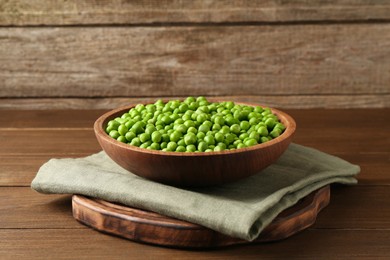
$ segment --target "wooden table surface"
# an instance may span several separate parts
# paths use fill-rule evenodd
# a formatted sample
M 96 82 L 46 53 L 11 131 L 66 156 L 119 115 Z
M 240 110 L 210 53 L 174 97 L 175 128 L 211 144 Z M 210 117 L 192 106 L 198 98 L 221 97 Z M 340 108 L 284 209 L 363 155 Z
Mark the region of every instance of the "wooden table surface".
M 390 139 L 390 109 L 366 109 L 332 110 L 317 109 L 305 110 L 290 110 L 286 111 L 296 119 L 298 127 L 294 142 L 316 148 L 362 166 L 358 185 L 349 187 L 343 186 L 332 186 L 330 205 L 321 212 L 314 226 L 286 240 L 274 243 L 231 247 L 214 250 L 183 250 L 140 244 L 97 232 L 78 223 L 71 215 L 71 195 L 42 195 L 32 190 L 29 186 L 40 166 L 50 158 L 75 157 L 85 156 L 100 150 L 92 129 L 93 122 L 104 110 L 22 111 L 0 110 L 0 259 L 57 259 L 61 258 L 116 259 L 124 258 L 131 259 L 191 259 L 195 258 L 204 259 L 272 258 L 289 259 L 305 258 L 309 259 L 332 258 L 342 259 L 355 257 L 371 259 L 385 258 L 390 256 Z

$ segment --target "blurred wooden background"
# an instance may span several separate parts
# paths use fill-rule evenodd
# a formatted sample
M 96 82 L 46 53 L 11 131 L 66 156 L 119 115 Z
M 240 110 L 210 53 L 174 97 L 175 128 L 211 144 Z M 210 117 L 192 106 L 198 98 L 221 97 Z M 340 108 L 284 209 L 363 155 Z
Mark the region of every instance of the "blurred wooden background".
M 60 0 L 0 0 L 0 109 L 106 109 L 136 101 L 155 99 L 154 97 L 176 97 L 192 95 L 222 96 L 236 100 L 256 102 L 277 107 L 290 108 L 348 108 L 365 107 L 369 108 L 390 107 L 390 1 L 382 0 L 277 0 L 259 1 L 241 0 L 235 1 L 201 0 L 94 1 Z

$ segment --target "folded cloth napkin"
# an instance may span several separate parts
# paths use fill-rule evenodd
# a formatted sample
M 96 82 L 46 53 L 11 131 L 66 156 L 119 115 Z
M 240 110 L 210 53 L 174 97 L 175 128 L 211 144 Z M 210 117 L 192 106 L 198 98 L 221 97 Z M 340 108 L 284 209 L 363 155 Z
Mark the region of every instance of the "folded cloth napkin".
M 40 169 L 32 183 L 31 187 L 40 193 L 81 194 L 159 213 L 168 216 L 199 224 L 227 235 L 251 241 L 255 239 L 266 226 L 283 210 L 293 205 L 300 199 L 317 189 L 331 183 L 354 184 L 358 181 L 353 177 L 360 172 L 359 166 L 351 164 L 341 159 L 314 149 L 292 143 L 278 161 L 261 172 L 252 176 L 236 182 L 212 187 L 183 189 L 161 184 L 141 178 L 123 169 L 110 159 L 103 151 L 85 158 L 69 159 L 52 159 L 43 165 Z

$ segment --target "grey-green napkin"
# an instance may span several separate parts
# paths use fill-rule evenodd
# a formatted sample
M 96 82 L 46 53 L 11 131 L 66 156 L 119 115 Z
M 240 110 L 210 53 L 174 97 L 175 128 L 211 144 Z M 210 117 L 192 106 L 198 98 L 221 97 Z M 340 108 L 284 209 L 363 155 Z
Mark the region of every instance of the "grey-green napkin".
M 137 176 L 123 169 L 114 162 L 103 152 L 98 153 L 84 158 L 70 159 L 52 159 L 43 165 L 40 169 L 32 183 L 32 188 L 42 193 L 81 194 L 156 212 L 168 216 L 199 224 L 230 236 L 241 238 L 250 241 L 254 240 L 260 233 L 280 212 L 296 203 L 300 199 L 317 189 L 331 183 L 354 184 L 358 181 L 353 177 L 360 172 L 359 166 L 351 164 L 341 159 L 310 148 L 292 143 L 279 160 L 258 174 L 234 183 L 204 188 L 181 189 L 153 182 Z

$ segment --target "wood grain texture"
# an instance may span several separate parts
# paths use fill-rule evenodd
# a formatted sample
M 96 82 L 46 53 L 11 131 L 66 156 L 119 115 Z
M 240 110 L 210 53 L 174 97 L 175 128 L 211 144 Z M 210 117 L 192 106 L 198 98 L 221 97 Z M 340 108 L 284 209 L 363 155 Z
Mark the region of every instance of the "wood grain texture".
M 342 108 L 386 108 L 390 107 L 390 94 L 362 95 L 357 95 L 352 94 L 348 95 L 290 95 L 286 96 L 282 95 L 242 96 L 221 96 L 224 98 L 237 101 L 263 104 L 272 107 L 303 109 L 322 108 L 329 108 L 333 109 Z M 85 110 L 94 109 L 98 110 L 107 109 L 113 109 L 120 106 L 124 106 L 130 103 L 137 102 L 147 102 L 156 100 L 156 97 L 138 97 L 136 98 L 126 97 L 120 98 L 10 98 L 0 99 L 0 110 L 29 110 L 33 109 L 46 110 L 62 110 L 66 109 L 73 110 Z
M 251 242 L 227 236 L 199 225 L 163 216 L 155 213 L 111 203 L 103 200 L 99 200 L 78 195 L 72 195 L 72 209 L 74 218 L 86 225 L 103 232 L 120 236 L 134 241 L 159 245 L 186 248 L 211 248 L 222 247 L 232 245 L 278 241 L 289 237 L 296 234 L 313 225 L 320 211 L 329 204 L 330 196 L 330 187 L 326 186 L 313 192 L 289 208 L 280 213 L 262 232 L 258 238 Z
M 52 158 L 71 158 L 84 157 L 91 154 L 87 152 L 85 153 L 61 153 L 31 154 L 22 154 L 1 155 L 2 160 L 0 160 L 0 186 L 6 187 L 19 186 L 29 187 L 33 179 L 41 166 L 46 162 Z M 390 180 L 389 167 L 390 157 L 389 153 L 360 153 L 357 151 L 348 153 L 344 152 L 340 153 L 333 153 L 333 155 L 337 156 L 361 167 L 361 173 L 358 175 L 359 185 L 390 185 Z
M 10 110 L 0 110 L 0 133 L 1 141 L 0 152 L 2 159 L 0 163 L 0 186 L 29 185 L 34 175 L 42 164 L 52 158 L 82 157 L 97 152 L 101 149 L 97 143 L 93 133 L 92 127 L 94 120 L 107 110 L 78 110 L 63 111 L 55 110 L 48 111 L 42 110 L 28 111 Z M 286 111 L 296 120 L 298 127 L 295 137 L 294 142 L 324 150 L 362 167 L 362 172 L 358 177 L 361 184 L 368 185 L 380 184 L 385 185 L 390 184 L 390 177 L 388 168 L 390 157 L 388 148 L 390 144 L 388 136 L 390 129 L 388 124 L 390 113 L 389 109 L 378 110 L 374 109 L 334 110 L 301 110 L 291 109 Z M 366 133 L 371 132 L 371 127 L 377 133 L 368 139 Z M 358 132 L 346 135 L 339 133 L 350 133 L 358 128 Z
M 24 129 L 28 128 L 51 129 L 93 129 L 94 122 L 102 115 L 110 110 L 30 110 L 0 110 L 0 130 Z M 331 128 L 338 127 L 363 128 L 367 127 L 382 128 L 386 130 L 390 130 L 390 125 L 386 122 L 390 121 L 390 108 L 384 109 L 289 109 L 283 110 L 294 118 L 297 123 L 303 128 Z M 251 103 L 264 104 L 260 102 L 255 102 L 255 99 L 243 99 L 243 97 L 223 97 L 227 99 Z M 143 103 L 147 100 L 142 99 L 128 99 L 124 106 L 134 104 Z M 356 120 L 355 116 L 356 116 L 365 120 Z M 157 98 L 148 100 L 154 102 Z
M 76 229 L 83 228 L 72 218 L 71 205 L 71 195 L 43 195 L 36 192 L 29 187 L 0 187 L 0 229 L 15 228 L 72 228 Z M 45 211 L 45 215 L 41 213 Z
M 53 131 L 40 129 L 36 130 L 27 130 L 28 134 L 22 131 L 0 131 L 0 139 L 2 144 L 0 147 L 0 155 L 21 154 L 56 154 L 60 153 L 69 155 L 74 154 L 80 154 L 95 153 L 101 150 L 101 149 L 93 134 L 93 130 L 77 130 L 79 129 L 71 130 L 55 130 Z
M 15 110 L 0 110 L 0 129 L 12 129 L 45 128 L 56 129 L 54 128 L 67 129 L 86 129 L 84 128 L 92 129 L 94 123 L 97 118 L 108 110 L 34 110 L 30 109 L 25 111 Z
M 102 234 L 92 230 L 54 229 L 6 229 L 0 231 L 0 237 L 3 238 L 0 249 L 3 259 L 49 259 L 54 256 L 58 259 L 135 259 L 182 259 L 186 260 L 199 259 L 265 259 L 314 259 L 336 259 L 350 259 L 352 255 L 354 259 L 386 259 L 390 250 L 390 230 L 349 230 L 315 229 L 305 231 L 280 243 L 268 243 L 251 246 L 239 246 L 216 250 L 179 250 L 170 248 L 154 247 L 145 244 L 133 243 L 117 237 Z
M 361 166 L 362 172 L 358 176 L 360 184 L 350 187 L 332 187 L 332 196 L 330 205 L 322 211 L 313 227 L 283 242 L 225 248 L 220 250 L 198 251 L 188 251 L 157 247 L 131 242 L 91 230 L 77 223 L 71 215 L 71 202 L 69 196 L 43 195 L 32 191 L 28 185 L 42 162 L 53 157 L 69 157 L 84 156 L 99 149 L 89 125 L 100 112 L 82 111 L 0 111 L 0 144 L 1 151 L 0 158 L 0 251 L 1 259 L 113 259 L 236 259 L 240 258 L 263 259 L 348 259 L 352 257 L 360 259 L 387 259 L 390 251 L 390 242 L 389 167 L 389 109 L 369 109 L 335 110 L 315 109 L 313 110 L 287 110 L 298 122 L 297 142 L 324 150 Z M 378 134 L 382 138 L 372 138 Z M 20 185 L 26 187 L 14 187 Z
M 338 229 L 355 230 L 363 229 L 366 230 L 390 229 L 390 203 L 388 199 L 390 192 L 388 185 L 384 185 L 378 181 L 373 185 L 365 186 L 359 184 L 355 186 L 332 186 L 331 191 L 331 202 L 318 216 L 313 228 L 334 230 Z M 74 229 L 85 228 L 73 219 L 72 214 L 71 196 L 67 195 L 45 195 L 35 192 L 29 187 L 0 187 L 0 229 L 14 229 L 18 228 L 29 229 L 65 228 Z
M 288 1 L 271 0 L 263 1 L 248 1 L 244 0 L 234 1 L 221 1 L 217 0 L 207 1 L 196 0 L 192 1 L 182 1 L 178 0 L 166 1 L 149 0 L 145 1 L 79 1 L 74 0 L 66 1 L 38 1 L 18 0 L 16 1 L 1 1 L 0 6 L 0 25 L 63 25 L 86 24 L 144 24 L 167 23 L 210 23 L 233 22 L 255 22 L 318 21 L 345 21 L 390 19 L 390 5 L 388 1 L 358 0 L 360 1 L 342 0 L 319 1 L 321 0 Z
M 94 135 L 92 130 L 79 129 L 70 131 L 58 129 L 53 130 L 41 129 L 28 129 L 28 135 L 22 131 L 16 131 L 10 130 L 0 131 L 0 139 L 3 143 L 0 147 L 0 155 L 35 154 L 58 154 L 59 151 L 64 154 L 79 154 L 94 153 L 100 151 L 101 149 Z M 328 153 L 349 153 L 349 151 L 354 151 L 362 153 L 388 153 L 389 141 L 388 133 L 383 129 L 376 129 L 375 135 L 371 135 L 367 141 L 367 133 L 363 130 L 370 131 L 368 126 L 359 131 L 349 132 L 350 128 L 348 126 L 317 130 L 312 128 L 303 128 L 298 125 L 298 129 L 294 137 L 293 142 L 304 145 L 313 147 Z M 339 133 L 349 133 L 344 135 Z M 366 140 L 366 142 L 362 142 L 361 140 Z
M 348 187 L 342 186 L 332 187 L 332 196 L 331 201 L 336 203 L 331 203 L 321 214 L 321 218 L 315 223 L 314 228 L 327 228 L 340 229 L 344 228 L 351 229 L 363 229 L 376 227 L 376 228 L 381 229 L 385 227 L 390 227 L 390 201 L 387 193 L 388 193 L 389 188 L 378 181 L 375 186 L 360 186 L 360 182 L 357 186 Z M 380 218 L 374 216 L 375 214 L 379 214 L 386 218 L 378 217 Z M 387 166 L 386 174 L 389 175 L 389 166 Z M 375 209 L 379 209 L 377 213 L 375 213 Z
M 322 98 L 326 103 L 319 106 L 337 107 L 339 102 L 351 106 L 368 105 L 373 101 L 383 100 L 371 106 L 388 106 L 389 101 L 390 67 L 390 24 L 340 24 L 334 25 L 320 24 L 313 25 L 279 26 L 255 26 L 165 27 L 157 28 L 135 27 L 128 28 L 114 27 L 28 28 L 2 28 L 0 31 L 1 83 L 0 97 L 124 97 L 208 95 L 217 96 L 241 95 L 272 96 L 281 100 L 289 96 L 291 105 L 295 100 L 297 108 L 302 96 L 302 108 L 311 96 L 334 95 L 336 99 Z M 341 101 L 345 96 L 350 96 L 349 101 Z M 363 102 L 366 97 L 374 98 L 367 102 Z M 96 99 L 88 101 L 96 104 Z M 305 107 L 314 106 L 313 102 Z

